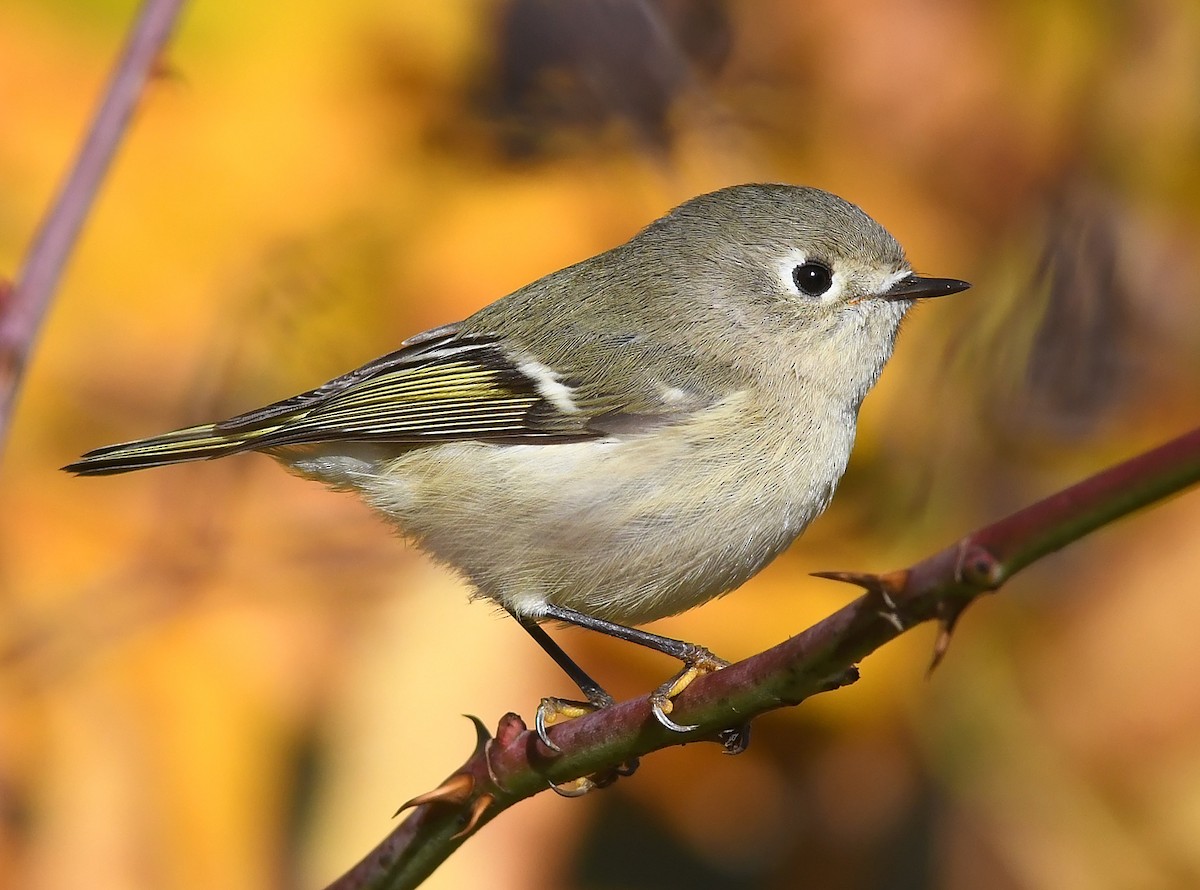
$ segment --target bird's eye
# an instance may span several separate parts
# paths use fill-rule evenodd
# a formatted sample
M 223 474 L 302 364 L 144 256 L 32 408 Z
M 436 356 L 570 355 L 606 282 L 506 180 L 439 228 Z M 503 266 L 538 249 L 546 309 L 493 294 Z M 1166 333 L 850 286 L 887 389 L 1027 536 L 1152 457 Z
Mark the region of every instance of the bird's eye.
M 818 262 L 809 261 L 794 267 L 792 274 L 793 280 L 799 291 L 809 296 L 817 297 L 828 291 L 832 284 L 832 273 L 828 266 Z

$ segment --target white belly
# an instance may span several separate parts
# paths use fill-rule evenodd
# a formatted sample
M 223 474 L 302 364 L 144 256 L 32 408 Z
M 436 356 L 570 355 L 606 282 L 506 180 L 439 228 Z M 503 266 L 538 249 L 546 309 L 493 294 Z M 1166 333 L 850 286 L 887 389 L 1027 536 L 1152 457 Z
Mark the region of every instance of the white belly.
M 373 466 L 353 481 L 364 497 L 437 558 L 462 572 L 482 594 L 521 614 L 535 617 L 547 602 L 622 623 L 637 624 L 682 611 L 739 586 L 789 545 L 828 503 L 847 462 L 854 435 L 853 411 L 793 418 L 791 423 L 753 423 L 735 397 L 686 423 L 627 438 L 555 445 L 503 445 L 463 442 L 413 450 Z

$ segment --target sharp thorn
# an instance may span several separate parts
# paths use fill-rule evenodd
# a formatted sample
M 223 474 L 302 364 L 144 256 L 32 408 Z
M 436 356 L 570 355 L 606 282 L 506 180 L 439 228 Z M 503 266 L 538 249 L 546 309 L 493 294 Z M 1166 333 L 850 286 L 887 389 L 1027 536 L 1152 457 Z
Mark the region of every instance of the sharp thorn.
M 902 592 L 907 582 L 907 570 L 898 570 L 881 574 L 856 572 L 826 571 L 809 573 L 814 577 L 850 584 L 881 596 L 891 609 L 896 607 L 892 594 Z
M 492 735 L 481 719 L 474 715 L 464 714 L 465 718 L 472 722 L 476 732 L 476 742 L 475 753 L 477 754 L 481 752 L 486 744 L 492 739 Z
M 402 804 L 393 815 L 393 819 L 406 809 L 433 803 L 444 803 L 454 805 L 461 805 L 467 801 L 474 789 L 475 781 L 469 773 L 456 773 L 448 778 L 437 788 L 419 795 Z
M 867 573 L 836 571 L 820 571 L 809 573 L 813 577 L 849 584 L 869 590 L 874 589 L 878 583 L 878 576 Z
M 496 800 L 491 794 L 486 793 L 479 796 L 472 805 L 469 817 L 464 827 L 458 832 L 451 836 L 451 840 L 461 840 L 473 833 L 487 811 Z
M 931 660 L 926 672 L 927 677 L 931 675 L 941 663 L 948 649 L 958 621 L 966 607 L 967 603 L 960 605 L 956 608 L 943 603 L 940 610 L 939 623 L 939 632 L 934 644 Z
M 948 650 L 953 634 L 954 622 L 944 620 L 939 623 L 939 632 L 934 644 L 932 656 L 926 672 L 927 677 L 932 675 L 942 662 Z

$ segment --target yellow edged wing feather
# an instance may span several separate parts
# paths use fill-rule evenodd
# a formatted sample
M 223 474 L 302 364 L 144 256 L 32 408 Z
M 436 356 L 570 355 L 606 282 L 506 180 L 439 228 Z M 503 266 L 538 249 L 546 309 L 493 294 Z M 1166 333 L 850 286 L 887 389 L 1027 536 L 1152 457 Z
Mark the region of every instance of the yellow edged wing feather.
M 215 424 L 196 426 L 141 440 L 95 449 L 64 469 L 83 475 L 99 475 L 242 452 L 332 441 L 377 441 L 417 445 L 434 441 L 473 439 L 504 441 L 572 441 L 602 434 L 587 427 L 595 411 L 562 411 L 560 383 L 554 402 L 542 394 L 547 382 L 521 369 L 493 338 L 461 335 L 453 325 L 409 341 L 404 347 L 310 391 Z

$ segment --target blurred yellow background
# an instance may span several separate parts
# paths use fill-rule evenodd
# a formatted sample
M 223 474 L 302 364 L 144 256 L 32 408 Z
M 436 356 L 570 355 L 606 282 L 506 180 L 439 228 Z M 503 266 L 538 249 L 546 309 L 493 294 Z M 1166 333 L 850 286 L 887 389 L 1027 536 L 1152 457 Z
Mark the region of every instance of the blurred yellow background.
M 569 683 L 515 624 L 468 600 L 463 584 L 406 547 L 354 500 L 292 477 L 256 455 L 104 479 L 72 479 L 56 469 L 88 448 L 231 414 L 297 392 L 395 347 L 406 335 L 462 316 L 537 276 L 615 244 L 682 199 L 735 181 L 789 181 L 825 187 L 859 204 L 900 238 L 919 272 L 973 280 L 974 290 L 915 312 L 864 415 L 854 462 L 833 507 L 792 550 L 735 595 L 654 627 L 739 659 L 800 630 L 856 594 L 806 575 L 820 569 L 883 570 L 910 563 L 973 528 L 1197 423 L 1200 354 L 1200 7 L 1190 0 L 994 2 L 510 2 L 191 4 L 128 134 L 42 332 L 0 470 L 0 888 L 321 888 L 387 833 L 397 804 L 435 785 L 470 752 L 470 712 L 492 725 L 508 709 L 530 716 L 542 694 L 570 694 Z M 966 615 L 943 668 L 924 679 L 933 632 L 922 628 L 865 661 L 859 684 L 758 721 L 750 751 L 734 759 L 705 744 L 652 755 L 636 777 L 579 801 L 541 795 L 486 827 L 427 883 L 432 888 L 1187 888 L 1200 886 L 1200 501 L 1195 492 L 1103 532 L 1034 567 Z M 136 7 L 126 0 L 9 0 L 0 10 L 0 274 L 10 276 L 75 152 Z M 563 631 L 564 645 L 621 698 L 648 692 L 674 665 L 620 643 Z

